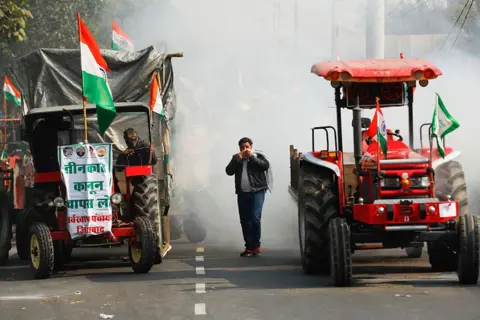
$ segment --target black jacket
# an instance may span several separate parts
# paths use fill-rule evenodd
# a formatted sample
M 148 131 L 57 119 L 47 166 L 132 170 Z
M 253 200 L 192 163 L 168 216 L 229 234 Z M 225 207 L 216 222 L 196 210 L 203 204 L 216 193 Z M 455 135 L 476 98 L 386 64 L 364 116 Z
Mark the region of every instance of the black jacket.
M 150 147 L 147 142 L 143 141 L 144 140 L 139 140 L 134 150 L 135 152 L 131 155 L 127 155 L 122 153 L 118 156 L 116 164 L 119 165 L 127 165 L 134 166 L 149 165 Z M 152 160 L 151 165 L 156 165 L 157 161 L 157 157 L 155 153 L 152 148 Z M 120 172 L 121 170 L 116 169 Z
M 266 190 L 268 188 L 265 171 L 269 170 L 269 163 L 263 156 L 256 153 L 254 157 L 253 155 L 247 163 L 248 176 L 250 184 L 254 191 Z M 227 175 L 231 176 L 235 175 L 235 193 L 237 194 L 241 192 L 241 180 L 243 169 L 243 165 L 242 160 L 238 160 L 235 154 L 229 163 L 226 167 L 226 171 Z

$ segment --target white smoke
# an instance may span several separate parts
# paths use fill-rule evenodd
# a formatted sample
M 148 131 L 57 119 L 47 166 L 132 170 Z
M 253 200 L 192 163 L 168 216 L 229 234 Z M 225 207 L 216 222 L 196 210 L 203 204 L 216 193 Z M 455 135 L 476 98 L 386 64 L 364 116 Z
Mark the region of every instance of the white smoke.
M 243 246 L 233 179 L 225 174 L 225 167 L 233 154 L 238 152 L 237 141 L 244 136 L 252 137 L 255 147 L 265 152 L 271 160 L 275 179 L 273 194 L 267 193 L 263 216 L 262 242 L 265 247 L 298 248 L 297 231 L 297 210 L 286 189 L 290 182 L 289 159 L 289 145 L 293 143 L 299 151 L 310 151 L 310 128 L 319 125 L 336 125 L 333 90 L 328 82 L 310 73 L 310 67 L 315 62 L 332 58 L 331 37 L 331 1 L 298 0 L 298 19 L 295 33 L 294 0 L 281 0 L 275 2 L 215 0 L 172 0 L 158 5 L 139 9 L 131 18 L 125 28 L 139 48 L 165 41 L 170 52 L 183 51 L 185 56 L 174 61 L 179 106 L 175 123 L 177 131 L 172 151 L 176 156 L 176 183 L 191 192 L 206 186 L 207 196 L 201 195 L 194 208 L 201 214 L 208 229 L 208 241 L 229 245 Z M 425 88 L 417 88 L 415 103 L 415 135 L 418 146 L 418 129 L 420 124 L 431 121 L 435 92 L 439 92 L 450 111 L 460 122 L 461 128 L 448 137 L 448 144 L 462 151 L 470 197 L 471 210 L 478 203 L 475 164 L 477 152 L 474 143 L 476 117 L 478 113 L 474 94 L 480 80 L 475 73 L 479 66 L 478 59 L 458 52 L 436 57 L 438 46 L 426 55 L 443 70 L 444 75 Z M 365 26 L 364 1 L 345 0 L 337 3 L 335 18 L 339 26 L 338 53 L 341 59 L 365 59 Z M 393 108 L 385 111 L 386 124 L 393 129 L 399 129 L 408 138 L 407 108 Z M 344 147 L 346 151 L 352 151 L 351 111 L 343 111 Z M 371 111 L 365 111 L 363 116 L 371 118 Z M 412 23 L 406 15 L 402 23 Z M 397 44 L 399 50 L 407 49 Z M 451 22 L 439 21 L 445 25 Z M 324 140 L 319 134 L 318 141 Z

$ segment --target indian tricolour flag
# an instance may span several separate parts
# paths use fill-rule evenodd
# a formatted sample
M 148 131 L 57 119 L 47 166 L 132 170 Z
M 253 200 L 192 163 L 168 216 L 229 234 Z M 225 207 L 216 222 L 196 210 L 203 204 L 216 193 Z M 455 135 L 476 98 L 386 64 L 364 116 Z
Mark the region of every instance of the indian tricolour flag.
M 122 51 L 120 50 L 129 51 L 134 51 L 134 46 L 133 42 L 129 37 L 118 25 L 114 19 L 112 22 L 112 48 L 113 50 Z
M 3 89 L 5 96 L 5 98 L 9 101 L 14 102 L 17 106 L 21 107 L 22 103 L 22 99 L 21 94 L 13 85 L 7 76 L 5 76 L 4 85 L 4 89 Z
M 165 117 L 165 112 L 162 99 L 161 93 L 161 89 L 159 83 L 158 77 L 156 72 L 154 72 L 152 80 L 150 90 L 150 107 L 152 111 L 158 114 L 163 118 Z
M 103 135 L 107 129 L 116 117 L 116 111 L 113 100 L 111 91 L 109 87 L 106 71 L 110 71 L 103 57 L 95 40 L 78 13 L 78 26 L 79 30 L 81 61 L 83 89 L 83 94 L 86 98 L 97 106 L 97 119 L 101 135 Z
M 376 98 L 376 110 L 373 118 L 368 130 L 368 137 L 375 137 L 382 149 L 384 156 L 387 157 L 387 135 L 386 126 L 382 110 L 381 110 L 379 102 L 379 98 Z
M 443 145 L 440 141 L 448 134 L 452 132 L 457 129 L 460 125 L 450 114 L 446 108 L 441 98 L 437 92 L 436 95 L 436 101 L 432 121 L 432 139 L 435 138 L 437 143 L 437 149 L 440 155 L 444 158 L 445 154 L 443 147 Z

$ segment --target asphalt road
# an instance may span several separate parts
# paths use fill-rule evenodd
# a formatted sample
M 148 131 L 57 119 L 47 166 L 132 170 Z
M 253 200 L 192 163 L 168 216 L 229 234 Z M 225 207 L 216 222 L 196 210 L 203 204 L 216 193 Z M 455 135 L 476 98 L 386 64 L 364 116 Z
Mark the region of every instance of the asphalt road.
M 240 248 L 224 248 L 212 245 L 197 246 L 185 243 L 175 242 L 172 250 L 161 265 L 155 266 L 149 274 L 133 274 L 127 262 L 120 261 L 126 253 L 126 248 L 104 249 L 77 249 L 74 253 L 75 261 L 64 271 L 47 280 L 31 280 L 29 267 L 14 255 L 8 266 L 0 267 L 0 320 L 37 319 L 115 319 L 120 320 L 161 319 L 165 320 L 206 319 L 230 320 L 237 319 L 273 319 L 277 320 L 310 319 L 334 320 L 339 319 L 402 319 L 480 319 L 480 286 L 459 287 L 455 273 L 431 273 L 425 253 L 421 259 L 406 259 L 403 250 L 381 251 L 363 251 L 355 254 L 355 285 L 350 288 L 333 288 L 328 277 L 304 275 L 300 269 L 298 252 L 284 252 L 265 249 L 262 256 L 257 258 L 239 258 Z

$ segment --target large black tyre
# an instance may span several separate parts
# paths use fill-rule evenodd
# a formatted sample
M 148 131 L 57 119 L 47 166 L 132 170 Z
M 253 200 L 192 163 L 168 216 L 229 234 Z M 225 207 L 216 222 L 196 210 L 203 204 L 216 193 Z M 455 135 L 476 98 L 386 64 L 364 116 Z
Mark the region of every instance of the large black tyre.
M 7 263 L 9 256 L 9 252 L 11 248 L 12 229 L 12 225 L 10 219 L 10 213 L 8 203 L 4 202 L 0 204 L 0 266 L 4 265 Z
M 177 240 L 181 238 L 184 232 L 183 229 L 183 220 L 181 216 L 179 215 L 169 215 L 170 221 L 170 239 L 173 240 Z
M 195 216 L 190 216 L 183 219 L 183 229 L 186 236 L 191 243 L 200 243 L 204 241 L 206 237 L 207 232 L 205 227 L 201 222 L 199 218 Z
M 149 219 L 145 217 L 137 217 L 135 220 L 135 226 L 136 238 L 135 242 L 129 241 L 128 251 L 132 269 L 137 273 L 148 273 L 154 264 L 156 256 L 156 247 L 155 234 L 151 223 Z
M 480 256 L 479 243 L 479 220 L 477 216 L 467 214 L 459 218 L 459 224 L 458 228 L 459 236 L 458 263 L 457 273 L 460 284 L 474 285 L 477 284 L 479 275 L 479 260 Z
M 405 248 L 405 250 L 406 253 L 408 258 L 419 258 L 421 257 L 423 252 L 423 248 L 421 247 L 409 247 Z
M 24 210 L 17 214 L 16 220 L 16 224 L 15 241 L 18 255 L 20 260 L 25 261 L 30 260 L 29 243 L 30 239 L 29 232 L 29 228 L 28 224 L 27 217 L 28 210 Z
M 321 273 L 328 274 L 330 271 L 329 248 L 329 237 L 328 226 L 329 220 L 338 213 L 338 199 L 336 185 L 333 179 L 333 173 L 327 169 L 312 165 L 307 163 L 303 163 L 300 174 L 299 188 L 298 211 L 299 240 L 300 244 L 302 268 L 306 274 L 312 274 Z
M 135 178 L 135 184 L 131 200 L 131 208 L 129 216 L 132 221 L 138 217 L 146 217 L 151 223 L 155 235 L 156 251 L 156 255 L 155 264 L 160 264 L 163 259 L 162 259 L 160 247 L 163 241 L 162 236 L 159 200 L 158 187 L 158 181 L 156 175 L 154 174 Z
M 30 229 L 30 265 L 33 270 L 33 275 L 35 279 L 44 279 L 48 278 L 52 275 L 54 267 L 54 247 L 49 228 L 45 223 L 34 223 Z
M 445 200 L 447 195 L 451 195 L 452 199 L 458 201 L 460 209 L 459 215 L 462 216 L 468 214 L 468 198 L 467 189 L 464 172 L 460 163 L 455 161 L 451 161 L 441 165 L 435 169 L 435 180 L 437 197 L 441 200 Z
M 468 196 L 464 173 L 460 163 L 456 161 L 450 161 L 441 165 L 435 169 L 435 175 L 436 195 L 441 200 L 446 200 L 447 195 L 450 195 L 452 200 L 455 200 L 459 202 L 459 217 L 468 214 Z M 441 272 L 446 272 L 455 271 L 457 268 L 457 254 L 452 246 L 446 243 L 437 243 L 429 242 L 427 245 L 429 257 L 429 261 L 434 271 Z
M 343 287 L 350 286 L 352 282 L 352 259 L 351 254 L 350 231 L 347 222 L 342 218 L 335 218 L 330 220 L 329 227 L 331 266 L 331 275 L 334 285 L 338 287 Z

